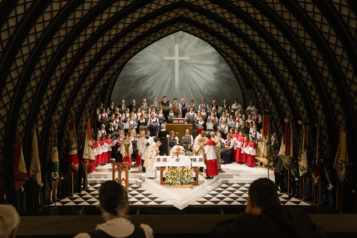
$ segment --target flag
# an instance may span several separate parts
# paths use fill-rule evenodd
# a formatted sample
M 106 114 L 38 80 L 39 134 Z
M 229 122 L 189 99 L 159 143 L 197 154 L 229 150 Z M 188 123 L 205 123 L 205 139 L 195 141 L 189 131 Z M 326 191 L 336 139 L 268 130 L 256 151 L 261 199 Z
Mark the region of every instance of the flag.
M 50 160 L 50 169 L 51 179 L 54 181 L 58 181 L 59 179 L 59 159 L 57 143 L 57 139 L 56 128 L 54 127 L 52 127 L 51 134 L 51 141 Z
M 16 141 L 15 154 L 13 164 L 13 168 L 14 172 L 13 176 L 14 180 L 15 190 L 19 190 L 26 182 L 28 179 L 28 175 L 24 159 L 22 147 L 20 138 L 18 135 Z
M 343 181 L 346 175 L 346 171 L 349 160 L 348 158 L 347 143 L 347 134 L 346 130 L 341 129 L 340 131 L 339 142 L 333 166 L 337 173 L 341 182 Z
M 313 167 L 312 176 L 315 184 L 319 181 L 320 177 L 320 165 L 322 164 L 322 160 L 320 159 L 319 148 L 319 143 L 320 131 L 320 127 L 321 126 L 317 125 L 315 141 L 315 159 L 314 157 Z
M 84 166 L 86 167 L 90 164 L 87 162 L 92 161 L 95 161 L 95 158 L 94 151 L 92 147 L 93 143 L 92 134 L 91 121 L 89 117 L 87 125 L 88 127 L 86 131 L 84 147 L 83 154 L 83 158 L 86 162 L 83 162 Z
M 68 145 L 69 147 L 68 156 L 71 162 L 71 167 L 76 170 L 80 169 L 79 168 L 79 165 L 77 147 L 77 142 L 75 124 L 74 119 L 72 114 L 71 120 L 69 126 Z
M 278 155 L 280 157 L 284 160 L 283 161 L 285 168 L 289 168 L 290 166 L 290 160 L 293 155 L 293 134 L 292 121 L 288 119 L 285 119 L 284 122 L 284 129 L 282 141 Z
M 35 181 L 37 185 L 42 186 L 41 173 L 41 167 L 39 155 L 38 140 L 36 127 L 34 127 L 33 131 L 32 150 L 31 157 L 30 174 L 29 172 L 30 178 L 31 178 Z
M 308 127 L 303 124 L 301 123 L 303 122 L 299 122 L 299 142 L 300 140 L 299 147 L 298 155 L 299 173 L 301 177 L 307 173 L 307 154 L 308 136 Z
M 271 138 L 270 123 L 270 119 L 268 115 L 264 114 L 263 116 L 262 125 L 262 136 L 264 141 L 263 143 L 262 156 L 265 158 L 270 158 L 273 156 L 273 152 L 271 149 Z

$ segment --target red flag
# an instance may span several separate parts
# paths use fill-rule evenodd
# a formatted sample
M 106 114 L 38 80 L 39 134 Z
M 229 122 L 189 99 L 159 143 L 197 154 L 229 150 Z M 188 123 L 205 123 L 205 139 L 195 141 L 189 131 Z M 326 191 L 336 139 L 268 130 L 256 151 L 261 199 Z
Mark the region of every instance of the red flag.
M 26 182 L 28 179 L 28 175 L 24 159 L 22 148 L 21 141 L 19 136 L 17 136 L 15 151 L 15 155 L 13 163 L 14 174 L 13 174 L 15 189 L 17 190 L 21 188 Z
M 79 165 L 77 147 L 77 142 L 75 124 L 73 116 L 73 114 L 69 125 L 69 135 L 68 139 L 69 141 L 68 146 L 69 144 L 69 149 L 68 156 L 71 162 L 71 167 L 76 170 L 80 169 L 79 168 Z
M 92 148 L 93 143 L 92 136 L 91 121 L 89 117 L 88 120 L 88 130 L 86 131 L 85 144 L 84 143 L 83 157 L 84 161 L 83 164 L 86 168 L 89 164 L 89 161 L 95 161 L 95 158 L 94 151 Z

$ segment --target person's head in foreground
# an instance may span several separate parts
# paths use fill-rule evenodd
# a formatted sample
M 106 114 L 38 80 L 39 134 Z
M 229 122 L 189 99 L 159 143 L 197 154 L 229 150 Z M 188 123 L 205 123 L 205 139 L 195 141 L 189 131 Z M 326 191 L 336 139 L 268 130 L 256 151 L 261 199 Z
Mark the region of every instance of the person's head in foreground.
M 8 204 L 0 204 L 0 238 L 11 238 L 15 237 L 17 227 L 18 227 L 20 221 L 20 217 L 16 210 L 12 205 Z
M 102 224 L 97 225 L 95 231 L 90 233 L 82 233 L 78 234 L 75 238 L 102 237 L 147 237 L 153 237 L 153 232 L 149 225 L 142 224 L 139 226 L 134 225 L 128 218 L 127 214 L 129 210 L 128 195 L 126 190 L 123 186 L 118 183 L 114 181 L 105 181 L 101 186 L 99 192 L 99 196 L 100 208 L 103 216 L 106 222 Z
M 256 215 L 260 215 L 263 210 L 277 208 L 281 206 L 279 198 L 277 194 L 277 191 L 275 183 L 269 179 L 265 178 L 254 180 L 249 189 L 248 194 L 247 204 L 245 212 L 251 214 Z
M 316 226 L 311 221 L 306 212 L 300 208 L 294 208 L 281 206 L 275 183 L 267 178 L 260 178 L 251 183 L 248 193 L 247 205 L 244 213 L 239 215 L 235 218 L 224 221 L 217 224 L 213 231 L 213 237 L 247 237 L 251 238 L 255 237 L 274 238 L 278 237 L 281 238 L 304 238 L 327 237 L 322 232 L 317 230 Z

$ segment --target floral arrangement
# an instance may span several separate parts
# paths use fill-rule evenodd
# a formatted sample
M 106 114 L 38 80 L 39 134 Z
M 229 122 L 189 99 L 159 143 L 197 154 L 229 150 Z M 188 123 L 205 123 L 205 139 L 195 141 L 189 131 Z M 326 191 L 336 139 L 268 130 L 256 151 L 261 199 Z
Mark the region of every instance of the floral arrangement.
M 179 167 L 175 168 L 168 168 L 165 177 L 165 181 L 167 185 L 186 185 L 193 184 L 194 180 L 194 179 L 192 176 L 192 169 L 189 169 L 184 167 L 182 168 Z

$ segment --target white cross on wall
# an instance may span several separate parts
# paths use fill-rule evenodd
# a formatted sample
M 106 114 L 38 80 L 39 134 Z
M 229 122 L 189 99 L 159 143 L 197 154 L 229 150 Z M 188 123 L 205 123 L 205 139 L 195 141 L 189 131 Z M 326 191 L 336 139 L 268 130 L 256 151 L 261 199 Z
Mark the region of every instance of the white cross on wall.
M 174 60 L 175 68 L 175 89 L 178 89 L 179 87 L 179 60 L 191 60 L 191 57 L 187 57 L 181 56 L 180 58 L 179 53 L 179 45 L 177 44 L 175 44 L 175 55 L 172 57 L 166 56 L 168 57 L 163 57 L 164 60 Z

